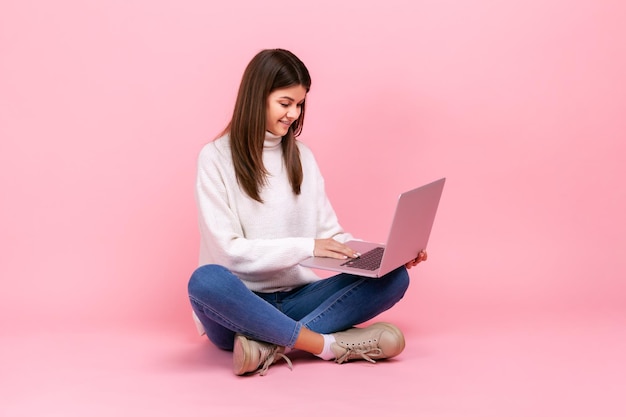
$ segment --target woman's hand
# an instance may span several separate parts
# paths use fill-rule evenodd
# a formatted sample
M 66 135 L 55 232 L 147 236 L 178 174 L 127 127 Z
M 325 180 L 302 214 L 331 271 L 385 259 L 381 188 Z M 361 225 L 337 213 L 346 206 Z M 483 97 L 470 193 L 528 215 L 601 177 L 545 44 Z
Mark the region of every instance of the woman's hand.
M 314 256 L 319 257 L 328 257 L 338 259 L 357 258 L 361 255 L 347 246 L 331 238 L 327 238 L 325 239 L 315 239 Z
M 405 264 L 405 266 L 408 270 L 414 266 L 423 261 L 426 261 L 428 256 L 426 251 L 421 251 L 416 258 L 412 260 Z

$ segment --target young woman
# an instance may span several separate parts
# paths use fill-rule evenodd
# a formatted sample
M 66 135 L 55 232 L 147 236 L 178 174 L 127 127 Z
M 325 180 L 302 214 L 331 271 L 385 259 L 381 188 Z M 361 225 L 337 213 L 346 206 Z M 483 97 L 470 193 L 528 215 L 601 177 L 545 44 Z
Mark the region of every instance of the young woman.
M 291 369 L 291 362 L 284 354 L 287 349 L 299 349 L 338 363 L 359 359 L 374 361 L 397 356 L 405 346 L 403 333 L 390 323 L 376 323 L 361 329 L 353 326 L 369 320 L 391 307 L 402 298 L 409 284 L 407 269 L 428 258 L 425 252 L 418 254 L 415 260 L 378 280 L 343 274 L 324 279 L 297 264 L 311 255 L 344 259 L 360 255 L 344 244 L 351 236 L 342 229 L 325 193 L 323 179 L 310 149 L 295 138 L 302 132 L 306 98 L 311 82 L 307 67 L 293 54 L 287 50 L 273 49 L 259 52 L 247 66 L 241 82 L 232 119 L 220 137 L 204 146 L 199 155 L 196 193 L 201 233 L 200 266 L 190 278 L 188 289 L 195 320 L 199 330 L 221 349 L 233 350 L 234 374 L 265 373 L 270 365 L 283 357 Z

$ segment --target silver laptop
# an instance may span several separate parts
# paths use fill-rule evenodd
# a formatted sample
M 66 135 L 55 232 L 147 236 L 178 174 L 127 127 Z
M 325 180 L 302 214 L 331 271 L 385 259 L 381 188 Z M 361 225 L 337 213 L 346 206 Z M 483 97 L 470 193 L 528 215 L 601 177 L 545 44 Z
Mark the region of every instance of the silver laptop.
M 302 266 L 376 278 L 380 277 L 416 258 L 419 252 L 426 249 L 445 182 L 445 177 L 436 181 L 403 193 L 399 196 L 393 220 L 386 244 L 352 240 L 345 244 L 362 255 L 356 259 L 337 259 L 322 257 L 310 257 L 301 262 Z

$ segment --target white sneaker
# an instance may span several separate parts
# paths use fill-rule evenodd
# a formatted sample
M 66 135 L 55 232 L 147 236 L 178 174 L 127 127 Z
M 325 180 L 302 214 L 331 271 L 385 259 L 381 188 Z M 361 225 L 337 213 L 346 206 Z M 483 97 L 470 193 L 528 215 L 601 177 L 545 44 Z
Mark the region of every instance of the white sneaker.
M 250 339 L 238 333 L 235 338 L 233 353 L 233 370 L 236 375 L 242 375 L 250 373 L 259 373 L 262 377 L 266 373 L 270 365 L 282 358 L 287 362 L 289 368 L 293 369 L 291 361 L 284 353 L 286 348 L 267 343 Z
M 378 360 L 389 358 L 396 356 L 402 352 L 405 346 L 405 340 L 403 335 L 399 328 L 389 323 L 376 323 L 364 328 L 352 328 L 345 331 L 331 334 L 335 337 L 336 342 L 331 345 L 331 349 L 336 357 L 336 362 L 340 364 L 352 360 L 357 360 L 362 359 L 374 363 Z

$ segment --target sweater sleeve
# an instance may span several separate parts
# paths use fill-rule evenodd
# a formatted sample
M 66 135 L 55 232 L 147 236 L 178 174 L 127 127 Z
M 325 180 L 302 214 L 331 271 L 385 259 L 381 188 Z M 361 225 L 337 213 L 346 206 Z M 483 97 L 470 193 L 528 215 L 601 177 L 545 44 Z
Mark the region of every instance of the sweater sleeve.
M 201 237 L 201 264 L 214 263 L 222 265 L 237 274 L 245 275 L 247 280 L 265 280 L 275 272 L 301 268 L 296 263 L 313 254 L 314 244 L 314 237 L 282 237 L 252 238 L 246 237 L 236 208 L 243 198 L 247 199 L 236 180 L 229 153 L 223 153 L 213 141 L 201 151 L 198 161 L 198 168 L 196 186 L 196 197 L 199 213 L 199 222 Z

